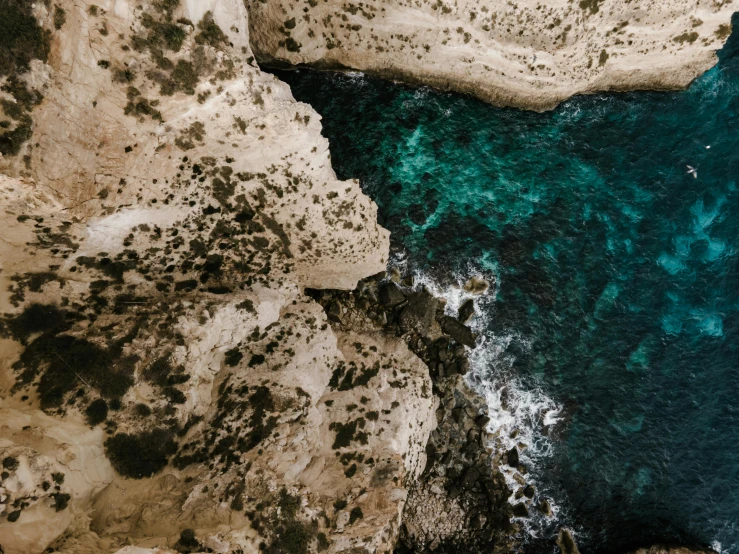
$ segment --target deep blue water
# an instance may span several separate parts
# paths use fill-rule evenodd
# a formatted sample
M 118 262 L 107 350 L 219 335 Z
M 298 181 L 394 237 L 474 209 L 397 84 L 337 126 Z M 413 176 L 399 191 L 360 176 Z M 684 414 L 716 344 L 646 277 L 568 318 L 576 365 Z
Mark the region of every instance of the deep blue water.
M 405 87 L 369 78 L 303 71 L 277 73 L 292 86 L 295 97 L 311 104 L 323 116 L 324 134 L 330 139 L 333 164 L 340 178 L 357 177 L 380 208 L 380 219 L 417 268 L 438 274 L 474 267 L 497 275 L 498 283 L 495 300 L 488 307 L 491 334 L 517 336 L 506 348 L 514 371 L 529 387 L 541 389 L 567 410 L 567 427 L 554 444 L 554 453 L 535 467 L 540 488 L 566 507 L 566 522 L 581 531 L 582 552 L 618 552 L 630 546 L 660 541 L 722 544 L 724 552 L 739 553 L 739 139 L 739 37 L 735 34 L 720 54 L 720 63 L 682 93 L 635 93 L 578 97 L 545 114 L 495 108 L 467 97 Z M 551 541 L 531 541 L 529 550 L 551 550 Z M 697 167 L 698 178 L 687 173 L 687 164 Z

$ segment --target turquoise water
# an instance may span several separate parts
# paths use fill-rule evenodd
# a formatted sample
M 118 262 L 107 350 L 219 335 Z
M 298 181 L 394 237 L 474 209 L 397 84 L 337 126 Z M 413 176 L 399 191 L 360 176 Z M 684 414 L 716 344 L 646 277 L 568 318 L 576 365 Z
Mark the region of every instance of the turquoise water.
M 439 276 L 476 268 L 498 276 L 496 296 L 487 306 L 490 335 L 514 335 L 505 352 L 512 364 L 499 370 L 513 373 L 528 387 L 540 389 L 566 409 L 564 428 L 553 440 L 553 455 L 538 461 L 534 470 L 540 489 L 564 507 L 562 518 L 580 532 L 581 552 L 619 552 L 633 545 L 670 541 L 710 544 L 717 540 L 726 552 L 739 553 L 739 118 L 739 38 L 735 35 L 720 54 L 720 63 L 683 92 L 606 95 L 575 98 L 545 115 L 498 108 L 462 96 L 409 88 L 368 78 L 302 71 L 278 73 L 292 87 L 295 97 L 312 104 L 323 117 L 324 133 L 330 140 L 333 163 L 340 178 L 357 177 L 380 208 L 380 219 L 416 267 Z M 547 528 L 541 540 L 529 539 L 529 551 L 552 551 Z M 697 168 L 697 179 L 687 173 L 687 164 Z

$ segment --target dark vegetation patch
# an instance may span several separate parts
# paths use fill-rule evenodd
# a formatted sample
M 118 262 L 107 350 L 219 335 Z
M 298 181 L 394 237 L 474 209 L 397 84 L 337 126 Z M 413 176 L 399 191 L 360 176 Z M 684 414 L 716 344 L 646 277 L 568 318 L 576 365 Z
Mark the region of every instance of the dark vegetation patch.
M 55 30 L 60 30 L 63 26 L 66 21 L 66 13 L 64 9 L 57 5 L 55 5 L 54 8 L 53 22 Z
M 120 474 L 124 476 L 138 479 L 150 476 L 158 472 L 166 466 L 168 459 L 176 450 L 176 444 L 173 439 L 173 435 L 171 431 L 161 428 L 157 428 L 151 431 L 146 431 L 136 434 L 119 433 L 107 439 L 105 443 L 105 451 L 115 470 Z
M 317 521 L 304 522 L 299 517 L 301 509 L 300 497 L 289 494 L 286 489 L 281 489 L 278 497 L 271 506 L 264 502 L 257 505 L 257 511 L 248 513 L 254 529 L 269 538 L 269 543 L 265 543 L 260 549 L 267 554 L 307 554 L 313 541 L 317 538 L 318 525 Z M 326 547 L 328 542 L 324 534 L 322 544 Z
M 237 365 L 243 357 L 243 355 L 238 348 L 234 348 L 229 350 L 225 354 L 224 362 L 228 366 L 233 367 Z
M 699 37 L 698 32 L 687 32 L 687 31 L 671 39 L 675 42 L 682 44 L 686 42 L 690 44 L 694 43 Z
M 0 335 L 9 335 L 23 342 L 33 334 L 40 333 L 26 348 L 13 367 L 18 372 L 16 388 L 36 382 L 42 409 L 58 408 L 62 405 L 66 394 L 81 387 L 95 389 L 103 398 L 116 399 L 124 395 L 133 382 L 133 374 L 138 356 L 123 354 L 124 346 L 132 341 L 138 333 L 138 324 L 133 325 L 132 330 L 121 339 L 112 341 L 106 348 L 85 339 L 64 334 L 68 327 L 66 314 L 52 305 L 32 304 L 17 316 L 5 316 Z
M 152 412 L 151 408 L 147 404 L 139 403 L 134 406 L 134 413 L 141 417 L 148 417 Z
M 185 151 L 195 148 L 196 143 L 203 143 L 205 136 L 205 128 L 202 122 L 194 121 L 188 128 L 181 130 L 179 135 L 175 140 L 175 145 Z
M 22 344 L 26 344 L 27 339 L 34 334 L 62 330 L 68 326 L 66 312 L 55 305 L 47 304 L 32 303 L 16 316 L 7 315 L 0 317 L 0 336 L 10 337 Z
M 332 448 L 337 449 L 350 446 L 353 441 L 357 441 L 365 445 L 368 443 L 369 434 L 360 430 L 366 426 L 366 421 L 363 417 L 358 419 L 344 423 L 337 421 L 330 424 L 329 429 L 335 432 L 336 436 Z
M 65 287 L 65 280 L 61 278 L 53 271 L 45 271 L 43 272 L 31 272 L 15 275 L 10 278 L 12 283 L 8 290 L 11 292 L 10 300 L 13 305 L 17 307 L 25 300 L 26 292 L 41 292 L 46 284 L 54 281 L 59 282 L 61 288 Z
M 350 362 L 348 365 L 343 362 L 339 362 L 330 379 L 329 385 L 332 389 L 341 391 L 350 390 L 358 386 L 367 386 L 370 380 L 378 374 L 380 369 L 380 365 L 378 361 L 372 366 L 368 367 L 363 364 L 359 369 L 354 362 Z
M 213 19 L 212 13 L 209 11 L 205 13 L 202 19 L 198 24 L 199 33 L 195 37 L 196 42 L 200 44 L 206 44 L 216 48 L 227 42 L 227 38 L 223 32 Z
M 579 7 L 584 11 L 588 11 L 592 14 L 598 13 L 600 8 L 600 4 L 604 1 L 602 0 L 580 0 Z
M 203 441 L 194 441 L 184 445 L 173 461 L 176 468 L 181 469 L 193 463 L 202 463 L 208 461 L 225 460 L 227 466 L 239 459 L 241 454 L 251 451 L 272 434 L 277 424 L 278 418 L 272 414 L 276 409 L 275 400 L 269 388 L 262 386 L 256 387 L 253 391 L 245 384 L 234 390 L 234 386 L 223 382 L 219 388 L 218 412 L 211 424 L 211 428 Z
M 108 411 L 108 403 L 103 399 L 96 399 L 88 405 L 85 411 L 86 418 L 89 425 L 94 426 L 103 422 L 107 419 Z
M 0 127 L 0 152 L 4 155 L 13 155 L 18 154 L 22 146 L 32 135 L 32 121 L 30 114 L 33 108 L 41 102 L 42 98 L 41 94 L 35 91 L 29 91 L 19 76 L 29 70 L 30 62 L 34 59 L 47 60 L 50 49 L 50 32 L 40 27 L 32 14 L 32 0 L 0 0 L 0 73 L 0 77 L 8 77 L 2 88 L 3 91 L 10 94 L 16 101 L 4 100 L 0 101 L 0 107 L 5 116 L 12 119 Z
M 8 470 L 13 471 L 18 468 L 19 464 L 18 460 L 12 456 L 8 456 L 3 459 L 3 468 Z
M 197 539 L 193 529 L 184 529 L 180 534 L 179 540 L 175 543 L 174 547 L 180 554 L 188 554 L 203 551 L 203 547 Z
M 142 372 L 142 376 L 145 380 L 158 388 L 165 398 L 166 398 L 173 404 L 184 404 L 186 401 L 186 395 L 174 386 L 187 382 L 191 378 L 185 371 L 184 366 L 173 367 L 169 361 L 170 353 L 157 359 L 146 367 Z
M 351 510 L 350 515 L 349 523 L 350 525 L 363 518 L 363 513 L 360 507 L 355 507 Z
M 69 500 L 71 499 L 71 495 L 67 493 L 56 492 L 50 495 L 54 500 L 54 507 L 56 512 L 62 511 L 68 507 Z
M 155 108 L 159 105 L 159 100 L 150 100 L 142 96 L 139 90 L 132 86 L 128 86 L 127 93 L 128 102 L 124 108 L 124 114 L 134 116 L 142 120 L 147 116 L 156 121 L 163 121 L 162 115 L 160 111 Z

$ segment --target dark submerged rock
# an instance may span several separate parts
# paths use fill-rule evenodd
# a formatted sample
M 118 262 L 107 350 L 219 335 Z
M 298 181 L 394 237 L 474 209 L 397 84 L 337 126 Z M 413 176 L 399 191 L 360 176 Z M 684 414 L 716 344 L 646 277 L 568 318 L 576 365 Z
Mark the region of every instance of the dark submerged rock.
M 561 528 L 558 535 L 556 543 L 559 547 L 562 554 L 579 554 L 579 550 L 574 540 L 574 538 L 570 530 L 565 528 Z
M 471 347 L 475 346 L 477 337 L 470 328 L 453 318 L 445 315 L 441 320 L 442 330 L 457 342 L 466 346 Z
M 408 296 L 408 303 L 399 315 L 399 326 L 405 332 L 411 332 L 423 335 L 427 334 L 433 324 L 439 301 L 426 291 L 415 292 Z
M 519 463 L 519 454 L 516 448 L 514 447 L 507 452 L 507 462 L 509 466 L 514 467 L 518 467 Z
M 475 312 L 475 307 L 473 299 L 468 299 L 461 305 L 458 311 L 458 319 L 462 324 L 467 323 L 471 319 Z
M 388 282 L 382 285 L 379 289 L 379 299 L 382 305 L 387 308 L 394 308 L 400 305 L 406 300 L 405 296 L 396 283 Z

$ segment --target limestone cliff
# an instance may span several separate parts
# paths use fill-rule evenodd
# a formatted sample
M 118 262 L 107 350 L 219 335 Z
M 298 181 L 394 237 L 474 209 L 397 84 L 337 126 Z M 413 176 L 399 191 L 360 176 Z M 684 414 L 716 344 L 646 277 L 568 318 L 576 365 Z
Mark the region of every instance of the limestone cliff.
M 357 183 L 336 180 L 316 112 L 293 99 L 287 86 L 257 68 L 248 41 L 247 15 L 241 1 L 64 1 L 32 4 L 25 1 L 2 3 L 14 25 L 2 39 L 0 127 L 0 224 L 4 230 L 0 246 L 0 422 L 0 543 L 6 554 L 42 552 L 50 546 L 61 552 L 112 552 L 126 546 L 224 552 L 390 551 L 394 545 L 409 484 L 425 465 L 425 444 L 434 425 L 435 404 L 426 367 L 397 340 L 377 334 L 333 332 L 322 309 L 301 291 L 306 287 L 353 288 L 359 279 L 385 269 L 389 234 L 376 223 L 376 206 L 362 194 Z
M 258 60 L 271 63 L 282 62 L 328 68 L 350 68 L 393 79 L 469 93 L 497 105 L 540 110 L 551 108 L 575 94 L 607 90 L 672 89 L 684 87 L 716 62 L 715 50 L 720 49 L 730 32 L 731 15 L 739 9 L 739 1 L 689 0 L 556 0 L 552 1 L 454 0 L 366 0 L 359 2 L 340 0 L 248 0 L 252 43 Z
M 648 65 L 659 59 L 666 69 L 658 85 L 678 86 L 712 61 L 712 52 L 725 37 L 728 2 L 699 8 L 694 22 L 678 2 L 658 9 L 677 16 L 655 34 L 641 2 L 637 19 L 604 33 L 621 12 L 604 0 L 544 9 L 536 22 L 577 14 L 553 40 L 563 45 L 525 73 L 528 34 L 517 35 L 526 19 L 511 20 L 511 39 L 500 53 L 485 42 L 495 10 L 438 3 L 428 8 L 444 19 L 469 18 L 470 25 L 424 40 L 432 67 L 403 65 L 420 36 L 435 32 L 423 9 L 381 4 L 342 5 L 337 17 L 330 2 L 296 7 L 269 2 L 250 6 L 254 24 L 241 0 L 0 0 L 0 367 L 0 550 L 6 554 L 44 552 L 133 554 L 203 552 L 236 553 L 391 552 L 398 542 L 417 552 L 462 544 L 473 551 L 504 552 L 515 548 L 516 520 L 535 508 L 535 488 L 511 495 L 499 470 L 504 453 L 490 451 L 487 409 L 463 381 L 475 335 L 427 293 L 361 280 L 386 269 L 389 234 L 376 223 L 376 207 L 355 182 L 336 179 L 317 113 L 293 99 L 287 86 L 257 67 L 251 41 L 262 55 L 291 62 L 354 65 L 352 56 L 367 60 L 375 71 L 467 90 L 489 82 L 489 99 L 541 108 L 588 87 L 640 85 L 624 69 L 633 64 L 635 75 L 659 75 Z M 692 23 L 659 58 L 645 36 L 666 36 Z M 579 62 L 600 51 L 598 62 L 582 72 L 559 67 L 568 54 Z M 363 19 L 384 23 L 369 38 L 386 45 L 365 53 Z M 471 61 L 474 48 L 501 60 L 492 71 Z M 510 80 L 477 80 L 482 71 L 502 73 L 513 67 Z M 631 52 L 646 47 L 645 66 Z M 420 25 L 417 36 L 395 25 Z M 637 20 L 646 30 L 628 38 Z M 638 45 L 619 51 L 625 39 Z

